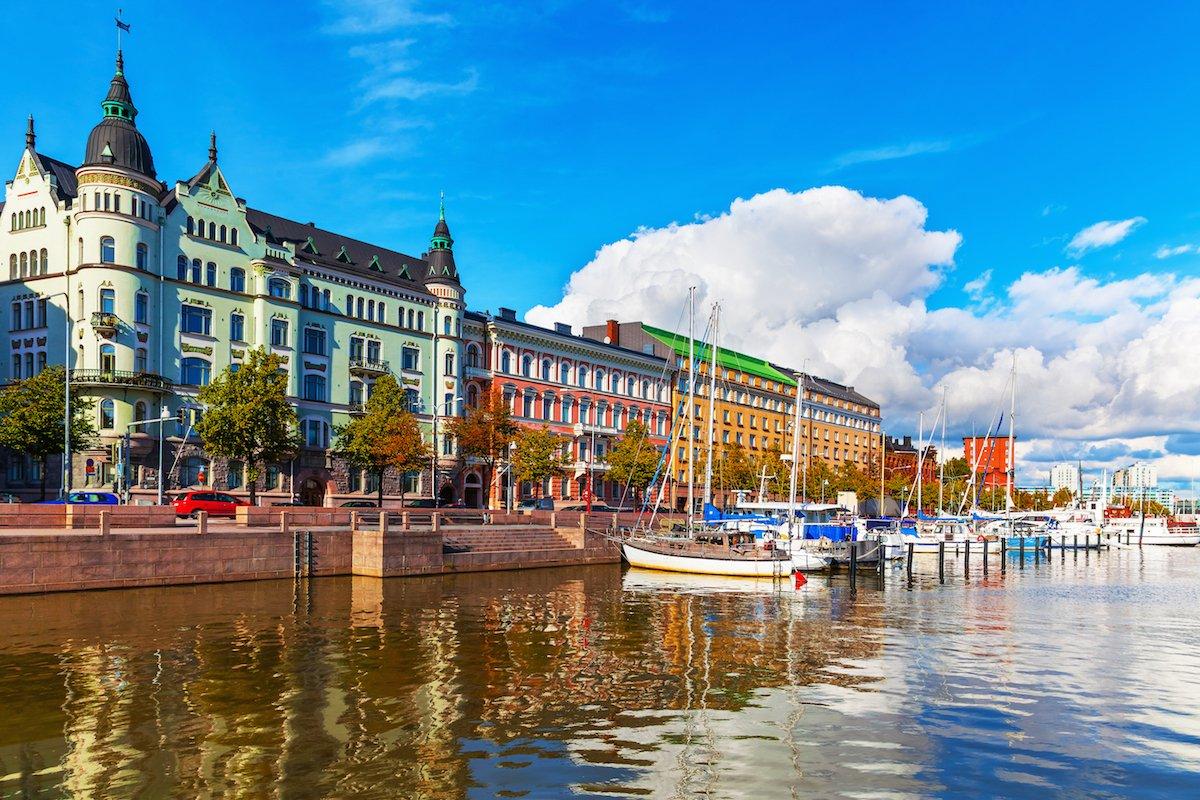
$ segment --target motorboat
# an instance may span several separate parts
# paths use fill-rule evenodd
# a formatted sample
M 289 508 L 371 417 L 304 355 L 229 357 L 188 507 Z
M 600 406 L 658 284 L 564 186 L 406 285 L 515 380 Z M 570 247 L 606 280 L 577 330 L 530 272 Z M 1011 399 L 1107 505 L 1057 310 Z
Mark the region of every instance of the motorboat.
M 1148 546 L 1194 546 L 1200 543 L 1200 528 L 1194 524 L 1177 522 L 1165 517 L 1146 517 L 1138 515 L 1128 517 L 1111 518 L 1103 525 L 1102 530 L 1107 539 L 1127 547 Z

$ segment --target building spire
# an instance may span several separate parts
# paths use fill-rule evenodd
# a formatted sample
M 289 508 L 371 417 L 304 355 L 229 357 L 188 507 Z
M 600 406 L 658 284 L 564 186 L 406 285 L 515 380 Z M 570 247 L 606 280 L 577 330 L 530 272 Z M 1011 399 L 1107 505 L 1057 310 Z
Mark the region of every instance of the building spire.
M 445 219 L 445 201 L 444 203 L 445 196 L 444 189 L 440 193 L 440 201 L 439 220 L 444 221 Z
M 123 75 L 124 64 L 123 59 L 123 51 L 118 48 L 116 58 L 116 75 Z
M 36 137 L 34 123 L 34 118 L 31 113 L 28 118 L 27 130 L 25 136 L 25 140 L 26 148 L 31 151 L 35 150 Z
M 213 163 L 217 163 L 217 147 L 215 130 L 210 132 L 209 158 L 209 162 Z

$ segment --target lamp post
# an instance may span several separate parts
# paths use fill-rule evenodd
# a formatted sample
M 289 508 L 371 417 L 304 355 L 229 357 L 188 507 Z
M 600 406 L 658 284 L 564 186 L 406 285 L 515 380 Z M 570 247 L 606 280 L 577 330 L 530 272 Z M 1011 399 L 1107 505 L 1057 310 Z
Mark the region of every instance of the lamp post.
M 828 485 L 828 480 L 823 478 L 822 483 L 822 494 L 821 501 L 823 505 L 825 502 L 826 488 Z
M 66 320 L 64 352 L 64 445 L 60 491 L 59 498 L 65 500 L 68 489 L 68 482 L 70 471 L 70 460 L 71 456 L 70 437 L 71 404 L 70 397 L 70 364 L 72 323 L 70 313 L 70 297 L 68 291 L 60 291 L 38 299 L 46 301 L 61 296 L 64 300 L 64 312 Z
M 132 428 L 158 423 L 160 429 L 158 451 L 158 477 L 156 481 L 157 491 L 157 504 L 161 505 L 163 501 L 163 470 L 164 460 L 163 447 L 166 421 L 170 418 L 167 407 L 162 405 L 159 419 L 150 419 L 131 422 L 126 424 L 126 446 L 122 474 L 122 487 L 128 499 L 129 491 L 129 482 L 126 474 L 129 468 L 129 454 L 128 439 Z

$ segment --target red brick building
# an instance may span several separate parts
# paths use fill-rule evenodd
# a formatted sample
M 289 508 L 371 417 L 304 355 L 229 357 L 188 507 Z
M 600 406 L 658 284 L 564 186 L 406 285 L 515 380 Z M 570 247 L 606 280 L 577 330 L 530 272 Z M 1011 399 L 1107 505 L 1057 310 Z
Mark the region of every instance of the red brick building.
M 1009 441 L 1007 436 L 963 437 L 964 454 L 968 467 L 975 469 L 977 485 L 986 488 L 1000 487 L 1007 489 L 1009 481 Z
M 884 477 L 888 480 L 898 476 L 903 476 L 910 481 L 915 477 L 920 459 L 917 446 L 912 443 L 911 436 L 904 436 L 903 439 L 888 437 L 885 443 Z M 935 447 L 927 445 L 921 467 L 922 483 L 930 483 L 938 479 L 938 455 Z
M 633 418 L 644 423 L 656 448 L 663 449 L 671 432 L 672 416 L 670 403 L 674 366 L 668 359 L 575 335 L 569 325 L 559 324 L 551 330 L 517 320 L 514 310 L 502 308 L 497 316 L 468 312 L 464 317 L 466 404 L 472 407 L 482 392 L 494 392 L 503 397 L 517 424 L 538 429 L 545 427 L 563 438 L 569 469 L 538 487 L 525 483 L 513 486 L 514 502 L 530 496 L 551 496 L 560 500 L 586 499 L 589 487 L 596 502 L 620 502 L 624 488 L 607 479 L 605 457 Z M 468 505 L 488 499 L 491 508 L 506 505 L 509 487 L 504 467 L 486 491 L 482 485 L 482 470 L 468 469 L 464 481 L 464 497 Z

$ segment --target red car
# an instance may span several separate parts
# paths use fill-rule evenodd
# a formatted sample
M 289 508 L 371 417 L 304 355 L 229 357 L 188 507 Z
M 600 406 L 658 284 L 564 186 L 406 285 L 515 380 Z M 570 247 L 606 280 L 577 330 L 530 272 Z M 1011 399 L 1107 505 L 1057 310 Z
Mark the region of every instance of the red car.
M 200 511 L 204 511 L 213 517 L 235 517 L 237 508 L 241 506 L 249 506 L 248 502 L 228 494 L 218 492 L 201 490 L 199 491 L 188 491 L 177 496 L 171 501 L 177 516 L 182 517 L 194 517 Z

